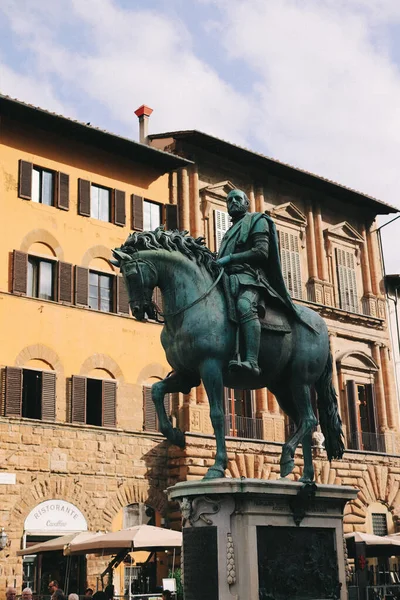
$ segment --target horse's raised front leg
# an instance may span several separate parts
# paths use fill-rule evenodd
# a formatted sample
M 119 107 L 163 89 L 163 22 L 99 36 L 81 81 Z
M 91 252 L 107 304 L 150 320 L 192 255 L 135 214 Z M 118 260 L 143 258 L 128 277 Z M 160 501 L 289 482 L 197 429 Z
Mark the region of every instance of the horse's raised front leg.
M 294 465 L 294 458 L 295 452 L 299 444 L 303 443 L 303 452 L 304 466 L 303 475 L 300 481 L 311 482 L 314 478 L 314 470 L 312 461 L 311 440 L 312 429 L 317 423 L 312 407 L 310 393 L 310 387 L 307 385 L 303 385 L 279 393 L 278 400 L 281 406 L 289 415 L 296 414 L 295 422 L 297 427 L 295 432 L 283 446 L 280 462 L 280 471 L 281 477 L 285 477 L 292 472 Z
M 177 428 L 173 428 L 171 423 L 166 413 L 164 403 L 164 396 L 169 393 L 174 393 L 181 392 L 185 394 L 189 393 L 191 388 L 198 385 L 199 381 L 192 384 L 185 378 L 176 372 L 172 372 L 163 380 L 154 384 L 151 389 L 152 399 L 155 405 L 157 414 L 160 432 L 173 444 L 183 448 L 185 447 L 185 437 L 183 432 Z
M 222 374 L 222 366 L 220 362 L 214 359 L 210 359 L 203 362 L 200 368 L 200 375 L 206 390 L 210 407 L 210 415 L 216 439 L 216 456 L 214 465 L 209 468 L 204 479 L 220 478 L 225 476 L 225 470 L 227 466 L 227 456 L 225 438 L 225 419 L 223 409 L 223 398 L 224 390 Z

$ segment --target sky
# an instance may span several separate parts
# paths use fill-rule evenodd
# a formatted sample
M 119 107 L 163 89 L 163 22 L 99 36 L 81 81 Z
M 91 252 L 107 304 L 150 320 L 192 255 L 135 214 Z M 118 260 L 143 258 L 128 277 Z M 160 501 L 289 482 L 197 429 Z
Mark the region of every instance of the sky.
M 0 0 L 0 92 L 30 103 L 134 139 L 138 138 L 138 123 L 133 111 L 144 103 L 153 108 L 149 129 L 151 133 L 182 129 L 198 129 L 354 188 L 400 208 L 400 0 L 145 0 Z M 400 257 L 397 240 L 400 236 L 400 219 L 382 230 L 387 273 L 400 273 Z M 380 219 L 380 226 L 391 219 Z

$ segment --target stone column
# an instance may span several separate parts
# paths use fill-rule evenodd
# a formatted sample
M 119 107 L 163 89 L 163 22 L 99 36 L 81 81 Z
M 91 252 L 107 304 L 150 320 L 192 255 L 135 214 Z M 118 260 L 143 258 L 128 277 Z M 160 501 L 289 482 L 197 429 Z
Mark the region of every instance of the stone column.
M 200 236 L 204 235 L 201 225 L 202 223 L 200 206 L 199 189 L 199 185 L 198 170 L 197 165 L 193 165 L 190 170 L 190 174 L 189 178 L 190 182 L 190 231 L 192 236 L 196 238 Z
M 318 268 L 319 278 L 324 281 L 329 281 L 328 275 L 326 255 L 324 244 L 323 234 L 322 227 L 322 220 L 320 207 L 317 204 L 314 215 L 315 233 L 317 256 L 317 262 Z
M 366 235 L 368 246 L 369 258 L 371 274 L 372 287 L 372 291 L 376 296 L 380 296 L 380 284 L 382 277 L 380 260 L 379 255 L 379 251 L 377 241 L 377 236 L 376 232 L 369 229 Z M 371 226 L 373 227 L 376 225 L 375 223 Z
M 393 368 L 393 364 L 390 358 L 390 352 L 388 346 L 381 346 L 381 360 L 383 376 L 388 421 L 388 425 L 390 429 L 398 430 L 399 419 L 395 388 Z
M 265 208 L 264 193 L 263 186 L 258 186 L 256 191 L 255 206 L 257 212 L 265 213 Z
M 318 278 L 317 260 L 316 251 L 316 244 L 314 226 L 314 218 L 312 204 L 310 201 L 307 208 L 307 254 L 308 264 L 309 278 L 314 279 Z
M 252 184 L 249 190 L 249 194 L 248 196 L 250 203 L 250 212 L 254 212 L 256 211 L 255 196 L 254 191 L 254 187 Z
M 279 415 L 280 414 L 280 410 L 279 405 L 274 395 L 268 389 L 267 393 L 268 407 L 269 412 L 273 414 Z
M 256 405 L 256 417 L 261 418 L 264 413 L 268 412 L 268 405 L 267 390 L 266 388 L 262 388 L 255 391 Z
M 203 383 L 201 383 L 196 389 L 196 394 L 197 404 L 207 404 L 208 399 L 207 396 Z
M 362 226 L 362 236 L 364 241 L 361 254 L 361 260 L 363 283 L 364 291 L 364 295 L 372 294 L 372 288 L 370 266 L 367 239 L 367 235 L 366 231 L 365 226 Z
M 338 377 L 337 368 L 335 357 L 335 349 L 336 333 L 329 332 L 329 337 L 330 351 L 332 355 L 332 381 L 338 397 L 338 407 L 339 413 L 341 416 L 341 410 L 340 393 Z
M 169 200 L 170 204 L 177 204 L 178 202 L 178 175 L 176 171 L 173 171 L 173 172 L 169 174 Z
M 189 180 L 187 167 L 180 170 L 180 196 L 181 200 L 180 207 L 180 229 L 190 231 L 190 212 L 189 189 Z
M 372 354 L 373 358 L 377 365 L 379 370 L 376 374 L 375 384 L 375 388 L 377 403 L 377 409 L 379 421 L 379 430 L 383 432 L 387 430 L 388 426 L 387 419 L 387 415 L 385 401 L 384 383 L 383 380 L 382 367 L 380 353 L 380 343 L 376 342 L 372 346 Z

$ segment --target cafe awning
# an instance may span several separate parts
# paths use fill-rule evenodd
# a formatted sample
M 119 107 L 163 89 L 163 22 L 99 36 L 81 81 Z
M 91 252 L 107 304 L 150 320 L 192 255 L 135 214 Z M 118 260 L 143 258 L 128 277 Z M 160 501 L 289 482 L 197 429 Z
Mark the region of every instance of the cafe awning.
M 361 543 L 365 544 L 365 552 L 366 556 L 372 557 L 400 555 L 400 537 L 392 535 L 382 536 L 360 532 L 354 532 L 343 535 L 346 541 L 349 554 L 350 557 L 354 557 L 355 553 L 355 543 Z
M 74 540 L 82 542 L 102 534 L 86 531 L 84 532 L 73 533 L 43 542 L 38 543 L 21 550 L 17 550 L 17 555 L 20 556 L 29 555 L 52 551 L 62 550 Z

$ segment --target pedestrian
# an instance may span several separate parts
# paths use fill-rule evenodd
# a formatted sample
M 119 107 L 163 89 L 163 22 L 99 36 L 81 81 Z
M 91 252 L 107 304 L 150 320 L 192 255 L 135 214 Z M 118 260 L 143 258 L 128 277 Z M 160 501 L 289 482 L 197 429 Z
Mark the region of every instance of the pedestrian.
M 87 588 L 85 591 L 85 598 L 87 599 L 92 598 L 93 594 L 93 589 L 91 588 Z
M 67 600 L 62 589 L 58 588 L 53 592 L 53 593 L 51 596 L 51 600 Z
M 172 600 L 172 596 L 171 591 L 167 590 L 164 590 L 162 593 L 162 600 Z
M 70 593 L 68 596 L 68 600 L 79 600 L 79 598 L 78 594 L 74 593 Z
M 7 588 L 6 593 L 6 600 L 15 600 L 16 598 L 16 588 L 11 586 Z
M 58 581 L 54 580 L 53 580 L 48 584 L 48 588 L 51 595 L 53 595 L 55 591 L 59 589 L 59 586 Z
M 22 600 L 32 600 L 32 595 L 33 593 L 31 588 L 27 587 L 23 589 L 21 595 Z

